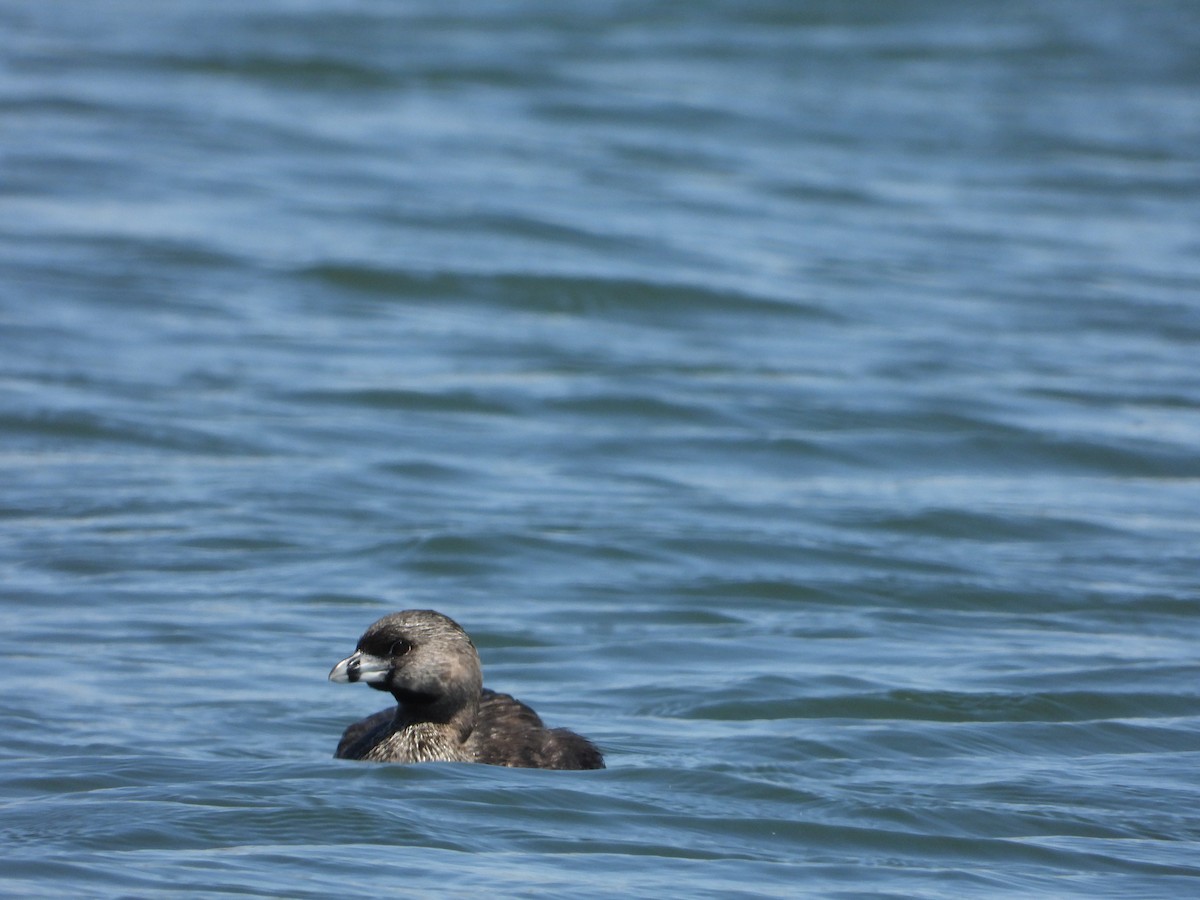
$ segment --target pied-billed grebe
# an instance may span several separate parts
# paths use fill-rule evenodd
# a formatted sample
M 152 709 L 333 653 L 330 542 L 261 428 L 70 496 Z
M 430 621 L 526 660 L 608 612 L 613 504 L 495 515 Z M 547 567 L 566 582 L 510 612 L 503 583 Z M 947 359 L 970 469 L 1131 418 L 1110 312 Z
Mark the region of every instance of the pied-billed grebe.
M 467 633 L 450 618 L 431 610 L 409 610 L 388 615 L 372 624 L 358 641 L 356 652 L 336 665 L 329 674 L 330 681 L 349 683 L 362 681 L 374 689 L 391 692 L 398 706 L 381 711 L 346 728 L 335 753 L 336 758 L 389 762 L 457 761 L 506 766 L 551 769 L 604 769 L 603 756 L 590 741 L 567 729 L 547 729 L 537 713 L 509 695 L 484 689 L 478 653 Z

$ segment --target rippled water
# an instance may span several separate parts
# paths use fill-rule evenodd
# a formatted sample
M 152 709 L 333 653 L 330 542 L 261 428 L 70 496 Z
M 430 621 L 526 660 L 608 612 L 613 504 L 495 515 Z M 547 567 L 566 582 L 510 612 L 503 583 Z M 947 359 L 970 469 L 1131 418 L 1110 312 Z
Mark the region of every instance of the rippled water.
M 1188 1 L 1044 0 L 993 5 L 762 0 L 694 3 L 115 2 L 0 2 L 0 436 L 0 892 L 16 896 L 491 894 L 531 896 L 1193 896 L 1200 884 L 1200 519 L 1200 8 Z M 598 742 L 607 771 L 564 773 L 449 765 L 371 766 L 330 759 L 343 725 L 379 707 L 379 694 L 324 679 L 373 618 L 400 607 L 436 607 L 464 623 L 481 649 L 487 681 Z

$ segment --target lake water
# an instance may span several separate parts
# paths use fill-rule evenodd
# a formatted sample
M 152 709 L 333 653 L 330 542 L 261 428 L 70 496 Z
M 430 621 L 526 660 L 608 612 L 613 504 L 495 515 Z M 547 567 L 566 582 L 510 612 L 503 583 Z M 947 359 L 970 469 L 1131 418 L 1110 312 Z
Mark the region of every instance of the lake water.
M 0 745 L 0 893 L 10 896 L 188 896 L 1195 897 L 1200 878 L 1200 3 L 1138 0 L 562 2 L 0 0 Z M 387 698 L 325 677 L 377 616 L 411 606 L 445 611 L 476 637 L 488 681 L 600 744 L 608 770 L 551 772 L 458 765 L 382 766 L 332 760 L 340 729 Z

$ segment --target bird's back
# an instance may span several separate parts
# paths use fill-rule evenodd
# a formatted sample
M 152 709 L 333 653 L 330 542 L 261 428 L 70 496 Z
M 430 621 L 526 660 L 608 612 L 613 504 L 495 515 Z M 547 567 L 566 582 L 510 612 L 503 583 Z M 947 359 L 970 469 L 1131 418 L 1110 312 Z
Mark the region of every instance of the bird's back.
M 553 769 L 604 769 L 602 754 L 587 739 L 567 729 L 548 729 L 533 709 L 509 695 L 485 689 L 481 693 L 480 705 L 475 727 L 467 741 L 468 754 L 481 763 L 504 766 Z

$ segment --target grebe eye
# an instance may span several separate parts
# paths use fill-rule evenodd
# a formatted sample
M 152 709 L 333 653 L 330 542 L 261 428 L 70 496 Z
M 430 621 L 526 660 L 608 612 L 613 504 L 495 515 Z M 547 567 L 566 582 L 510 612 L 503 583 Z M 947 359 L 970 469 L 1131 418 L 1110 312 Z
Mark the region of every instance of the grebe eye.
M 389 654 L 394 657 L 402 656 L 408 653 L 411 649 L 411 644 L 405 640 L 401 639 L 393 643 L 389 650 Z

